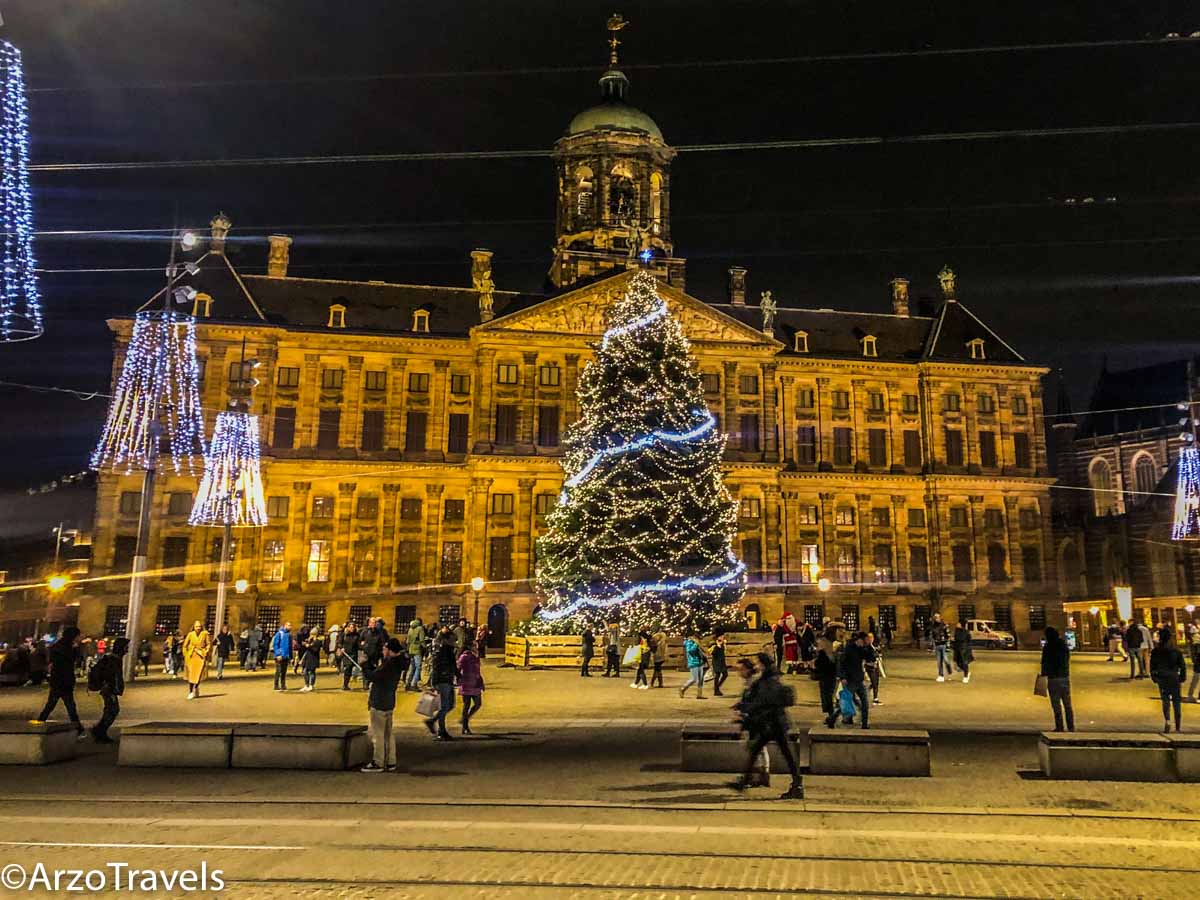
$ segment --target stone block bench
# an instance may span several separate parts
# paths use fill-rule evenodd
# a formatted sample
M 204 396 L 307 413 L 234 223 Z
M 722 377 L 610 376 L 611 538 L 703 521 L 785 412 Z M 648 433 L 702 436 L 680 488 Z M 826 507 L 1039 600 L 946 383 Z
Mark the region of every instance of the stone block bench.
M 1042 774 L 1049 778 L 1073 780 L 1170 782 L 1176 780 L 1175 754 L 1171 740 L 1166 735 L 1145 733 L 1113 733 L 1045 732 L 1039 738 L 1038 751 Z
M 930 744 L 928 731 L 846 728 L 813 728 L 808 732 L 810 758 L 809 773 L 819 775 L 930 777 Z
M 366 725 L 268 724 L 241 724 L 233 726 L 231 764 L 233 768 L 268 768 L 302 770 L 342 770 L 363 765 L 371 756 L 371 747 Z
M 41 724 L 33 724 L 25 720 L 0 720 L 0 765 L 42 765 L 75 758 L 77 746 L 77 729 L 73 724 L 64 722 L 49 722 Z
M 682 726 L 681 739 L 681 770 L 691 772 L 741 773 L 745 766 L 747 747 L 743 734 L 737 725 L 713 724 L 690 724 Z M 771 743 L 767 751 L 770 762 L 770 772 L 787 773 L 787 766 L 777 746 Z M 789 734 L 789 743 L 794 757 L 799 760 L 799 747 L 800 733 L 793 729 Z
M 229 768 L 234 726 L 220 723 L 170 723 L 150 722 L 124 727 L 120 732 L 118 764 L 124 766 L 206 768 Z
M 1176 773 L 1179 780 L 1185 782 L 1200 782 L 1200 734 L 1183 734 L 1174 733 L 1163 736 L 1168 739 L 1174 752 L 1174 758 Z

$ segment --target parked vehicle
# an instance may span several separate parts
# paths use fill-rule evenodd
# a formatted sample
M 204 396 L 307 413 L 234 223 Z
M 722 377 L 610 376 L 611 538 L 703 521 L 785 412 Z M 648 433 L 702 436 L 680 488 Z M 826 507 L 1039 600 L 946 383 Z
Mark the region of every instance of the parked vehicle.
M 993 649 L 1011 649 L 1016 647 L 1016 640 L 1014 635 L 998 627 L 998 623 L 994 620 L 972 619 L 967 621 L 967 629 L 971 636 L 972 646 L 981 646 Z

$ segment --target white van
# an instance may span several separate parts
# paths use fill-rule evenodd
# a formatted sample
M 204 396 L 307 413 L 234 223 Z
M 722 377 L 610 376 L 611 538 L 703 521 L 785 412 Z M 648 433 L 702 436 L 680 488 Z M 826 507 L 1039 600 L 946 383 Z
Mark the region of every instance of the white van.
M 1006 649 L 1016 648 L 1016 639 L 1011 633 L 998 628 L 998 623 L 994 620 L 971 619 L 967 621 L 966 626 L 971 636 L 972 646 L 982 646 L 993 649 L 1001 648 Z

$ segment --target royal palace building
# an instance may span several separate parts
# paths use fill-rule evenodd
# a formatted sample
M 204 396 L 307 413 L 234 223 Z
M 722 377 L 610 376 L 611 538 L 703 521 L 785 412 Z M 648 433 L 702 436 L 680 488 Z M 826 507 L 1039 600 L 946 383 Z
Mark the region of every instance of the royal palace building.
M 262 423 L 268 525 L 236 531 L 228 620 L 235 630 L 257 619 L 268 632 L 281 619 L 323 627 L 376 614 L 402 630 L 412 617 L 487 620 L 495 639 L 534 610 L 535 543 L 561 487 L 560 442 L 578 412 L 575 385 L 604 327 L 605 311 L 639 268 L 650 270 L 692 344 L 709 406 L 729 436 L 725 478 L 741 509 L 736 548 L 752 576 L 743 603 L 753 624 L 774 620 L 785 610 L 813 622 L 828 614 L 854 624 L 888 620 L 905 641 L 938 609 L 948 618 L 989 618 L 1013 629 L 1022 641 L 1060 615 L 1040 387 L 1045 368 L 1028 362 L 965 307 L 950 269 L 929 280 L 935 300 L 910 299 L 908 280 L 892 280 L 889 304 L 876 313 L 793 307 L 766 294 L 751 302 L 744 268 L 730 268 L 728 296 L 698 299 L 686 291 L 686 260 L 678 254 L 671 233 L 672 150 L 651 118 L 628 104 L 628 79 L 614 64 L 601 77 L 601 102 L 576 116 L 554 148 L 559 198 L 546 294 L 501 291 L 493 281 L 491 252 L 474 250 L 458 287 L 299 278 L 289 274 L 290 238 L 270 236 L 265 276 L 240 273 L 225 252 L 231 222 L 220 214 L 197 254 L 195 311 L 207 426 L 243 375 L 243 354 L 257 361 L 251 407 Z M 221 532 L 187 525 L 198 480 L 164 470 L 156 484 L 142 632 L 170 630 L 213 614 Z M 93 560 L 97 576 L 129 572 L 136 543 L 142 476 L 105 473 L 99 478 Z M 94 581 L 79 613 L 85 634 L 122 631 L 128 582 Z M 132 318 L 112 319 L 116 378 L 131 333 Z M 477 595 L 469 585 L 477 575 L 488 583 Z

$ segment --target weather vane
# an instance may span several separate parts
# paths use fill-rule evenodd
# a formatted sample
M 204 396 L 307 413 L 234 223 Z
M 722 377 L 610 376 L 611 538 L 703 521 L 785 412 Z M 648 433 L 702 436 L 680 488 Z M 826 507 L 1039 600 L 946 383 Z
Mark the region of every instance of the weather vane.
M 618 64 L 618 48 L 621 42 L 617 39 L 617 32 L 624 28 L 628 23 L 621 14 L 615 13 L 607 20 L 607 29 L 610 35 L 608 42 L 610 47 L 610 65 L 615 66 Z

